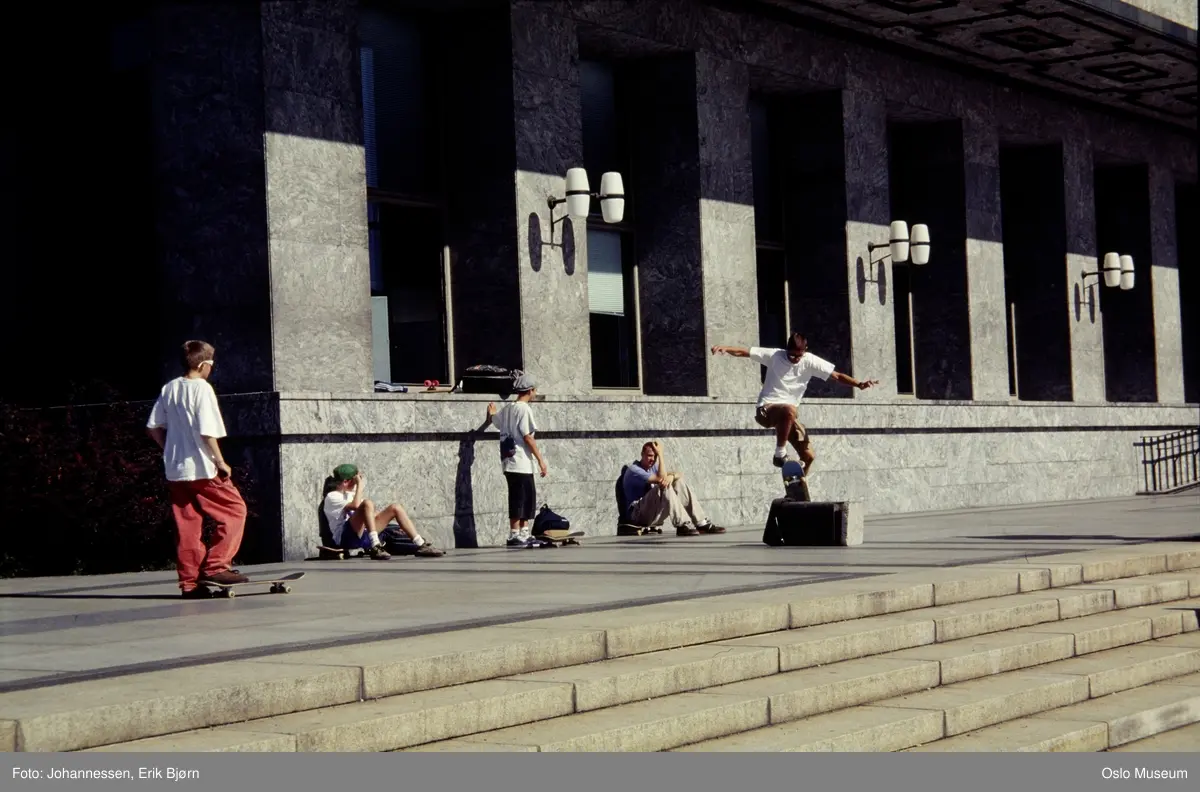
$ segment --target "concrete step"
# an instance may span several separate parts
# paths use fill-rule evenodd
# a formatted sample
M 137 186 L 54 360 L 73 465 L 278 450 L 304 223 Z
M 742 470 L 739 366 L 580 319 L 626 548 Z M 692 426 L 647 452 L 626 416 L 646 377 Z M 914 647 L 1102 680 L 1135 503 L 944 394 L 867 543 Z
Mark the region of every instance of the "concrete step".
M 1008 564 L 981 565 L 706 598 L 306 652 L 23 691 L 0 696 L 0 738 L 17 750 L 77 750 L 142 741 L 143 751 L 187 741 L 199 750 L 262 750 L 261 746 L 293 746 L 295 750 L 361 750 L 391 749 L 456 738 L 548 718 L 608 710 L 644 699 L 701 691 L 706 695 L 750 695 L 768 702 L 772 724 L 867 703 L 953 681 L 1065 659 L 1067 640 L 1093 649 L 1145 639 L 1144 620 L 1153 639 L 1195 628 L 1195 600 L 1130 609 L 1130 618 L 1105 625 L 1083 621 L 1117 615 L 1118 590 L 1143 593 L 1122 595 L 1122 603 L 1181 595 L 1178 572 L 1200 562 L 1200 553 L 1183 543 L 1072 553 Z M 483 689 L 490 708 L 448 707 L 438 699 L 489 681 L 509 687 Z M 930 647 L 922 656 L 883 657 L 869 669 L 870 657 Z M 382 733 L 376 742 L 353 738 L 356 729 Z M 1141 571 L 1156 577 L 1146 582 L 1119 576 Z M 571 701 L 564 712 L 559 704 L 562 694 Z M 950 645 L 974 637 L 975 644 Z
M 1109 750 L 1113 752 L 1146 752 L 1159 753 L 1170 752 L 1195 753 L 1200 749 L 1200 722 L 1190 725 L 1170 730 L 1157 735 L 1132 742 Z

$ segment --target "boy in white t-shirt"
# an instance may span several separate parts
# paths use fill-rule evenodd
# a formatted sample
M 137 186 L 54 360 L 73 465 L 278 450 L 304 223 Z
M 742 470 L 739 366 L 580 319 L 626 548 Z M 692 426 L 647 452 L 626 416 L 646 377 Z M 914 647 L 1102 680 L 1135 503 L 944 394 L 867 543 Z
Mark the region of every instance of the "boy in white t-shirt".
M 155 403 L 147 425 L 147 432 L 163 450 L 163 460 L 173 514 L 177 529 L 177 573 L 183 598 L 206 598 L 210 596 L 208 588 L 200 584 L 206 580 L 226 584 L 246 582 L 250 579 L 230 568 L 243 536 L 247 507 L 231 478 L 232 472 L 222 455 L 218 440 L 227 435 L 214 390 L 208 381 L 214 365 L 214 347 L 202 341 L 193 340 L 185 343 L 182 352 L 182 364 L 185 374 L 166 384 Z M 207 514 L 216 524 L 214 543 L 207 549 L 202 539 L 203 518 Z
M 365 486 L 361 472 L 354 464 L 342 464 L 337 467 L 326 481 L 322 509 L 329 526 L 334 544 L 345 550 L 363 549 L 375 560 L 388 560 L 391 556 L 384 548 L 378 535 L 394 518 L 417 547 L 416 556 L 439 557 L 445 553 L 434 547 L 422 537 L 402 506 L 397 503 L 392 503 L 381 509 L 365 497 Z
M 806 428 L 797 418 L 797 407 L 813 377 L 836 382 L 863 390 L 879 383 L 874 380 L 860 381 L 836 371 L 833 364 L 807 351 L 807 339 L 802 333 L 793 333 L 784 349 L 713 346 L 711 351 L 713 355 L 726 354 L 736 357 L 748 357 L 768 369 L 757 401 L 755 420 L 761 426 L 775 429 L 777 445 L 772 461 L 775 466 L 782 467 L 786 460 L 786 446 L 789 441 L 795 449 L 806 472 L 810 471 L 815 457 Z
M 517 395 L 517 400 L 498 411 L 494 403 L 489 403 L 487 409 L 487 421 L 496 425 L 500 432 L 500 448 L 501 466 L 507 483 L 510 535 L 506 544 L 511 547 L 523 547 L 533 543 L 527 523 L 535 517 L 536 491 L 533 464 L 536 459 L 541 477 L 547 477 L 548 468 L 534 437 L 537 429 L 530 403 L 536 394 L 536 382 L 531 375 L 522 372 L 514 382 L 514 391 Z

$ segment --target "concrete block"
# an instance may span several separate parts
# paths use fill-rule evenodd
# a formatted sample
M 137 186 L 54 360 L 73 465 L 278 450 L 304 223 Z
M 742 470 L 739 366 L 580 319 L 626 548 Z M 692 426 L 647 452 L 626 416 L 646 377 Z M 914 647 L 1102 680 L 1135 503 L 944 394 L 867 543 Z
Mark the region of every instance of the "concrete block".
M 564 668 L 559 668 L 513 677 L 520 680 L 568 683 L 574 686 L 575 710 L 581 712 L 680 693 L 775 674 L 779 672 L 779 650 L 774 648 L 730 646 L 719 644 L 711 644 L 650 653 Z
M 989 568 L 1016 569 L 1020 576 L 1019 580 L 1022 592 L 1049 588 L 1058 588 L 1083 583 L 1081 564 L 1039 563 L 1039 559 L 1019 559 L 1007 561 L 992 562 L 981 566 Z
M 1081 561 L 1083 582 L 1105 581 L 1159 573 L 1167 571 L 1166 553 L 1158 549 L 1148 552 L 1139 552 L 1133 549 L 1120 549 L 1114 548 L 1080 553 L 1085 557 Z
M 1172 580 L 1134 581 L 1107 581 L 1102 583 L 1086 584 L 1068 588 L 1063 591 L 1092 590 L 1102 591 L 1112 590 L 1116 608 L 1129 608 L 1185 599 L 1189 596 L 1190 583 L 1187 579 L 1177 578 Z
M 1171 572 L 1188 569 L 1195 569 L 1200 568 L 1200 549 L 1195 542 L 1181 542 L 1177 543 L 1162 543 L 1158 549 L 1165 552 L 1166 562 L 1166 571 Z
M 790 628 L 796 628 L 927 608 L 933 605 L 933 584 L 926 582 L 911 582 L 891 583 L 885 579 L 816 584 L 790 599 Z
M 6 693 L 0 700 L 0 718 L 18 721 L 18 751 L 70 751 L 259 718 L 359 701 L 362 676 L 357 668 L 293 665 L 274 665 L 241 661 L 197 666 Z
M 1072 657 L 1074 653 L 1074 641 L 1071 635 L 1042 634 L 1030 632 L 1003 632 L 904 650 L 887 654 L 886 658 L 935 661 L 940 664 L 942 686 L 968 680 L 1041 665 Z
M 1180 602 L 1172 603 L 1172 609 L 1177 609 L 1181 617 L 1181 624 L 1182 632 L 1192 632 L 1200 630 L 1200 600 L 1189 600 Z
M 1039 625 L 1027 628 L 1029 632 L 1073 635 L 1076 655 L 1085 655 L 1118 647 L 1136 644 L 1151 640 L 1154 636 L 1154 621 L 1147 615 L 1134 615 L 1129 611 L 1117 611 Z
M 501 752 L 505 753 L 514 752 L 537 752 L 537 748 L 533 746 L 494 743 L 486 742 L 473 742 L 468 738 L 463 738 L 432 743 L 401 749 L 404 752 Z
M 629 704 L 472 736 L 466 742 L 530 746 L 541 752 L 654 752 L 663 751 L 693 742 L 751 730 L 768 724 L 767 700 L 763 697 L 712 696 L 705 693 L 684 693 L 659 699 Z
M 1192 569 L 1178 571 L 1146 576 L 1135 580 L 1134 582 L 1143 583 L 1176 583 L 1180 581 L 1187 581 L 1188 594 L 1177 599 L 1186 599 L 1190 597 L 1200 597 L 1200 570 Z M 1163 601 L 1173 601 L 1164 599 Z
M 87 752 L 296 752 L 296 742 L 295 735 L 263 733 L 218 727 L 150 738 L 85 750 Z
M 950 569 L 933 571 L 934 605 L 939 606 L 1016 594 L 1020 592 L 1020 571 L 1001 568 L 989 568 L 985 566 L 966 566 Z M 924 577 L 929 578 L 929 572 Z
M 1163 680 L 1162 684 L 1169 684 L 1182 685 L 1194 687 L 1200 687 L 1200 673 L 1190 674 Z
M 680 752 L 894 752 L 915 745 L 940 739 L 943 733 L 943 717 L 939 712 L 860 706 L 694 744 L 676 750 Z
M 605 658 L 605 635 L 603 630 L 553 630 L 514 625 L 455 631 L 333 648 L 276 655 L 257 661 L 276 665 L 282 663 L 316 664 L 357 667 L 362 670 L 364 697 L 371 699 L 553 668 L 594 662 Z
M 17 748 L 17 722 L 9 720 L 0 721 L 0 752 L 15 752 Z
M 1151 645 L 1139 645 L 1116 648 L 1052 663 L 1038 670 L 1054 674 L 1077 674 L 1089 681 L 1089 697 L 1097 698 L 1200 670 L 1200 648 Z
M 732 595 L 665 603 L 525 622 L 523 626 L 547 629 L 585 630 L 600 629 L 605 630 L 608 659 L 788 629 L 790 608 L 778 592 L 766 592 L 747 599 L 744 595 Z
M 864 538 L 864 528 L 865 504 L 858 501 L 843 502 L 842 520 L 840 542 L 844 546 L 858 546 L 863 544 Z
M 930 662 L 866 658 L 847 661 L 828 666 L 784 673 L 770 677 L 711 688 L 704 692 L 715 695 L 758 696 L 769 698 L 771 723 L 776 724 L 869 703 L 903 694 L 936 687 L 939 680 L 938 664 Z
M 933 643 L 935 639 L 935 627 L 932 620 L 919 619 L 919 613 L 906 614 L 902 613 L 826 624 L 758 636 L 753 636 L 725 641 L 719 645 L 773 647 L 779 651 L 779 671 L 789 671 L 881 654 L 901 649 Z
M 239 726 L 249 731 L 295 735 L 298 752 L 380 752 L 543 720 L 569 714 L 573 711 L 571 685 L 498 680 L 489 680 L 450 687 L 254 721 Z
M 1108 747 L 1108 727 L 1101 723 L 1020 719 L 981 729 L 910 749 L 911 752 L 1101 752 Z
M 1088 696 L 1088 681 L 1082 677 L 1049 674 L 1040 668 L 1035 672 L 1018 671 L 964 682 L 877 702 L 877 706 L 941 711 L 945 714 L 946 733 L 948 737 L 1051 709 L 1086 700 Z
M 1031 592 L 1027 595 L 1031 598 L 1041 598 L 1057 600 L 1059 604 L 1059 618 L 1064 620 L 1080 618 L 1099 613 L 1115 610 L 1115 595 L 1111 589 L 1103 588 L 1088 588 L 1066 587 L 1065 588 Z
M 1196 632 L 1190 632 L 1154 640 L 1146 645 L 1151 646 L 1187 648 L 1200 649 L 1200 633 Z
M 1177 752 L 1195 754 L 1200 748 L 1200 722 L 1168 731 L 1154 736 L 1139 740 L 1111 749 L 1114 752 L 1140 752 L 1163 753 Z
M 935 624 L 937 642 L 951 641 L 983 634 L 999 632 L 1059 620 L 1059 605 L 1056 599 L 1039 597 L 1035 593 L 1015 595 L 928 609 L 919 613 L 922 618 L 932 618 Z
M 1200 722 L 1200 687 L 1158 683 L 1040 713 L 1033 717 L 1059 721 L 1089 721 L 1107 724 L 1109 732 L 1109 747 L 1113 748 L 1180 727 Z

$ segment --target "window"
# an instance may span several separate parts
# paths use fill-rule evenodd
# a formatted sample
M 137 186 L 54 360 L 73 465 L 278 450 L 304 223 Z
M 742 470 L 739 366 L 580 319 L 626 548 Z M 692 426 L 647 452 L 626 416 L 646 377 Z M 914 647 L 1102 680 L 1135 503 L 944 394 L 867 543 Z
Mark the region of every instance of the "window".
M 620 75 L 611 65 L 587 60 L 580 62 L 583 120 L 584 163 L 594 190 L 598 189 L 600 176 L 607 171 L 620 171 L 625 177 L 626 202 L 624 221 L 619 224 L 605 224 L 600 217 L 599 201 L 592 201 L 587 231 L 588 294 L 593 388 L 640 388 L 639 317 L 633 226 L 634 201 L 631 188 L 628 131 L 620 105 Z
M 777 110 L 764 99 L 752 98 L 750 104 L 755 212 L 756 263 L 759 327 L 759 346 L 776 347 L 783 344 L 788 334 L 790 322 L 789 280 L 784 233 L 784 210 L 776 151 L 778 142 L 771 133 L 777 128 Z M 764 366 L 760 371 L 760 380 L 765 380 L 766 370 Z
M 367 174 L 374 379 L 409 384 L 431 379 L 452 383 L 444 188 L 439 104 L 441 75 L 436 53 L 440 52 L 438 29 L 425 18 L 398 16 L 364 7 L 360 20 L 363 126 Z

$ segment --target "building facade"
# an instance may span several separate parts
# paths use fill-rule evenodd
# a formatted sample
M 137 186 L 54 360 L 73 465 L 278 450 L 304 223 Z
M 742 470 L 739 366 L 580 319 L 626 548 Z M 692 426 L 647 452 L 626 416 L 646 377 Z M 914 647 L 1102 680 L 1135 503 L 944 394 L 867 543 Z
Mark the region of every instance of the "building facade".
M 95 148 L 77 157 L 118 200 L 96 203 L 92 224 L 121 263 L 92 268 L 63 300 L 89 326 L 101 321 L 127 342 L 102 354 L 123 398 L 148 398 L 172 369 L 175 346 L 201 336 L 218 347 L 216 384 L 243 464 L 254 468 L 265 510 L 253 540 L 261 558 L 302 558 L 318 543 L 316 509 L 326 471 L 349 460 L 366 470 L 370 497 L 403 502 L 426 535 L 450 547 L 498 544 L 506 534 L 505 497 L 493 432 L 480 432 L 488 397 L 423 390 L 424 379 L 453 384 L 473 364 L 523 368 L 540 379 L 539 438 L 551 470 L 538 495 L 592 536 L 615 532 L 614 478 L 647 439 L 661 439 L 721 524 L 758 524 L 781 489 L 768 435 L 752 422 L 761 371 L 748 361 L 709 355 L 712 344 L 781 346 L 789 328 L 807 333 L 812 350 L 852 376 L 881 381 L 865 393 L 814 382 L 802 410 L 818 456 L 811 481 L 814 498 L 862 501 L 869 514 L 1128 495 L 1142 482 L 1134 440 L 1198 424 L 1200 393 L 1196 243 L 1196 3 L 1183 0 L 870 0 L 438 2 L 131 3 L 74 33 L 104 65 L 82 104 Z M 627 201 L 622 222 L 565 216 L 564 174 L 583 166 L 595 191 L 604 172 L 621 172 Z M 929 263 L 894 262 L 887 248 L 892 221 L 929 226 Z M 63 201 L 18 140 L 7 163 L 41 199 Z M 1109 252 L 1133 259 L 1134 288 L 1106 287 L 1100 268 Z M 68 171 L 70 124 L 37 137 Z M 23 95 L 59 119 L 72 115 L 41 86 Z M 53 402 L 50 365 L 25 389 Z M 376 380 L 409 384 L 409 393 L 376 392 Z M 26 198 L 8 215 L 19 238 Z

